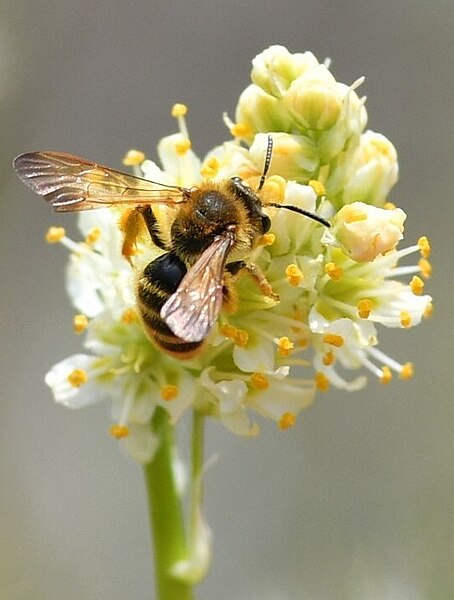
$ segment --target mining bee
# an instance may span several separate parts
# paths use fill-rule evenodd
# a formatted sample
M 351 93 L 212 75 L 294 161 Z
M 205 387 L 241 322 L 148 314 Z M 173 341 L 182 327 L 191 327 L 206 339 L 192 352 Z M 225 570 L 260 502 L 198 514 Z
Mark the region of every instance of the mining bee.
M 194 356 L 200 349 L 215 323 L 223 304 L 228 303 L 232 281 L 243 271 L 250 274 L 265 295 L 277 299 L 261 270 L 255 265 L 247 262 L 247 257 L 270 228 L 272 222 L 264 210 L 269 206 L 288 209 L 315 220 L 329 228 L 329 223 L 319 216 L 294 206 L 268 203 L 264 206 L 258 195 L 264 185 L 272 154 L 272 137 L 269 136 L 264 168 L 257 191 L 253 191 L 237 176 L 217 182 L 207 181 L 196 187 L 188 188 L 161 184 L 126 174 L 66 153 L 44 151 L 21 154 L 14 161 L 14 167 L 20 179 L 34 191 L 45 199 L 58 212 L 73 212 L 108 207 L 130 208 L 124 227 L 123 255 L 129 259 L 143 220 L 152 242 L 165 252 L 146 266 L 137 281 L 137 305 L 147 334 L 164 352 L 182 359 Z M 177 209 L 170 230 L 170 240 L 166 241 L 153 209 L 156 205 L 167 205 Z

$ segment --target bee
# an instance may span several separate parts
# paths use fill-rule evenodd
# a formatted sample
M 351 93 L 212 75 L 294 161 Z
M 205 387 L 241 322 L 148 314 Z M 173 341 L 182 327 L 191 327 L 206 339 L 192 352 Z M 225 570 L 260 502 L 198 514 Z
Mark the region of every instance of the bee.
M 189 359 L 197 354 L 214 325 L 223 305 L 229 302 L 232 281 L 243 271 L 248 272 L 265 295 L 278 300 L 258 265 L 247 263 L 247 257 L 257 245 L 260 238 L 270 229 L 271 221 L 265 210 L 268 206 L 288 209 L 315 220 L 329 228 L 329 223 L 320 216 L 294 206 L 271 203 L 263 205 L 259 197 L 270 165 L 272 153 L 272 139 L 269 135 L 264 168 L 257 192 L 250 189 L 239 176 L 217 182 L 207 181 L 196 187 L 187 188 L 162 184 L 129 175 L 66 153 L 43 151 L 21 154 L 14 161 L 13 165 L 20 179 L 35 192 L 42 197 L 58 212 L 74 212 L 107 207 L 130 208 L 124 229 L 123 255 L 129 260 L 143 219 L 152 243 L 165 252 L 146 266 L 137 281 L 137 305 L 146 333 L 161 350 L 180 359 Z M 176 213 L 170 228 L 170 239 L 166 240 L 153 210 L 158 204 L 176 208 Z

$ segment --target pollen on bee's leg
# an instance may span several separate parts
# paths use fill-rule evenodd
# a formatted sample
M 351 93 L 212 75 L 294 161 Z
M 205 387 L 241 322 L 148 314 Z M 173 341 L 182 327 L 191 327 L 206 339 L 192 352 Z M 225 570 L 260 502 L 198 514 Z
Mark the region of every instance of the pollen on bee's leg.
M 66 234 L 65 229 L 62 227 L 53 226 L 48 229 L 45 236 L 45 239 L 47 243 L 52 244 L 57 243 L 62 241 Z
M 117 439 L 122 439 L 128 437 L 129 433 L 129 429 L 127 425 L 121 424 L 114 424 L 110 426 L 109 432 L 111 436 Z
M 73 317 L 73 329 L 76 334 L 80 334 L 84 332 L 85 331 L 87 327 L 89 322 L 87 316 L 83 314 L 78 314 Z
M 166 401 L 171 401 L 175 399 L 179 394 L 179 389 L 177 386 L 169 384 L 165 384 L 167 385 L 162 386 L 160 390 L 160 394 L 162 399 Z
M 88 376 L 87 372 L 83 369 L 75 369 L 68 375 L 67 379 L 72 387 L 78 388 L 85 384 L 88 380 Z
M 295 414 L 290 412 L 285 412 L 287 413 L 283 413 L 278 422 L 278 427 L 282 430 L 286 430 L 292 428 L 296 423 L 296 416 Z

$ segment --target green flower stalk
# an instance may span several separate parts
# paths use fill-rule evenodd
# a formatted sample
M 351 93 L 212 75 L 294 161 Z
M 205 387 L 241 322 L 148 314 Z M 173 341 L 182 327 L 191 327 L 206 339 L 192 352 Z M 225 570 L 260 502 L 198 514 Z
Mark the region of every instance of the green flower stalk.
M 264 208 L 271 220 L 271 228 L 244 259 L 259 266 L 276 296 L 264 295 L 249 277 L 239 277 L 235 284 L 235 300 L 220 315 L 201 352 L 189 360 L 179 360 L 158 350 L 146 336 L 136 310 L 134 282 L 145 266 L 163 252 L 141 237 L 130 265 L 122 255 L 121 215 L 113 208 L 79 213 L 80 242 L 68 238 L 62 228 L 51 228 L 46 239 L 62 243 L 71 253 L 66 277 L 68 294 L 77 312 L 74 318 L 75 333 L 84 335 L 85 352 L 71 356 L 53 366 L 45 378 L 57 402 L 76 409 L 104 399 L 111 402 L 112 420 L 111 433 L 131 456 L 145 465 L 152 517 L 157 537 L 158 579 L 161 599 L 192 597 L 189 589 L 205 575 L 211 556 L 210 535 L 202 515 L 202 421 L 211 416 L 236 435 L 255 437 L 260 432 L 257 416 L 274 421 L 282 431 L 294 426 L 300 413 L 312 404 L 317 392 L 325 392 L 331 387 L 354 391 L 365 387 L 368 374 L 387 384 L 395 374 L 407 380 L 414 372 L 410 362 L 400 362 L 377 347 L 380 326 L 408 329 L 431 314 L 431 298 L 424 293 L 424 279 L 430 276 L 429 243 L 424 236 L 413 245 L 401 248 L 406 214 L 387 200 L 398 174 L 396 150 L 383 135 L 366 130 L 365 100 L 355 92 L 362 80 L 349 85 L 337 82 L 327 66 L 308 52 L 295 54 L 280 46 L 272 46 L 253 60 L 252 82 L 240 96 L 233 121 L 224 117 L 232 136 L 201 159 L 192 152 L 184 105 L 175 105 L 172 112 L 178 123 L 178 131 L 158 143 L 159 165 L 133 150 L 123 160 L 135 174 L 158 183 L 189 188 L 209 179 L 213 183 L 237 176 L 254 191 L 258 190 L 270 136 L 274 144 L 268 176 L 259 194 Z M 190 495 L 192 501 L 189 527 L 185 528 L 169 430 L 188 410 L 194 413 L 194 440 Z M 272 207 L 266 203 L 289 205 L 319 214 L 333 224 L 330 229 L 293 212 Z M 161 229 L 168 232 L 178 207 L 162 206 L 155 210 Z M 166 510 L 166 526 L 172 527 L 173 550 L 167 552 L 158 510 Z M 420 258 L 412 265 L 401 261 L 413 253 Z

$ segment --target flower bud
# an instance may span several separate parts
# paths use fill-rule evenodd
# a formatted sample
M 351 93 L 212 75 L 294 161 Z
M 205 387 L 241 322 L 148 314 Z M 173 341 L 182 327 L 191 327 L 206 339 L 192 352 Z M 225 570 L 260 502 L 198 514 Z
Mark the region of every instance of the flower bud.
M 354 202 L 343 207 L 336 215 L 334 219 L 332 232 L 344 252 L 353 260 L 359 262 L 373 261 L 380 254 L 384 254 L 394 249 L 399 240 L 403 238 L 403 224 L 406 218 L 404 211 L 398 208 L 391 210 L 387 210 L 366 204 L 362 202 Z
M 342 106 L 342 102 L 333 88 L 318 81 L 308 81 L 304 77 L 300 77 L 293 82 L 290 87 L 284 98 L 284 103 L 300 126 L 307 130 L 326 130 L 331 128 L 336 122 L 340 114 Z
M 277 174 L 286 179 L 294 180 L 300 182 L 306 183 L 316 172 L 318 168 L 318 158 L 315 144 L 307 137 L 300 135 L 293 135 L 285 133 L 272 133 L 273 149 L 269 173 L 270 175 Z M 268 134 L 260 133 L 255 136 L 254 141 L 250 148 L 250 155 L 256 163 L 259 165 L 264 163 L 268 145 Z
M 251 73 L 251 80 L 266 92 L 278 98 L 282 96 L 290 86 L 291 82 L 303 73 L 319 64 L 317 60 L 311 52 L 292 54 L 284 47 L 277 45 L 273 45 L 254 58 L 252 62 L 253 66 Z
M 290 131 L 292 124 L 292 119 L 286 108 L 281 101 L 265 92 L 255 84 L 250 84 L 242 93 L 238 101 L 235 117 L 237 123 L 245 124 L 250 128 L 251 134 L 246 141 L 252 141 L 253 137 L 256 132 L 276 131 Z

